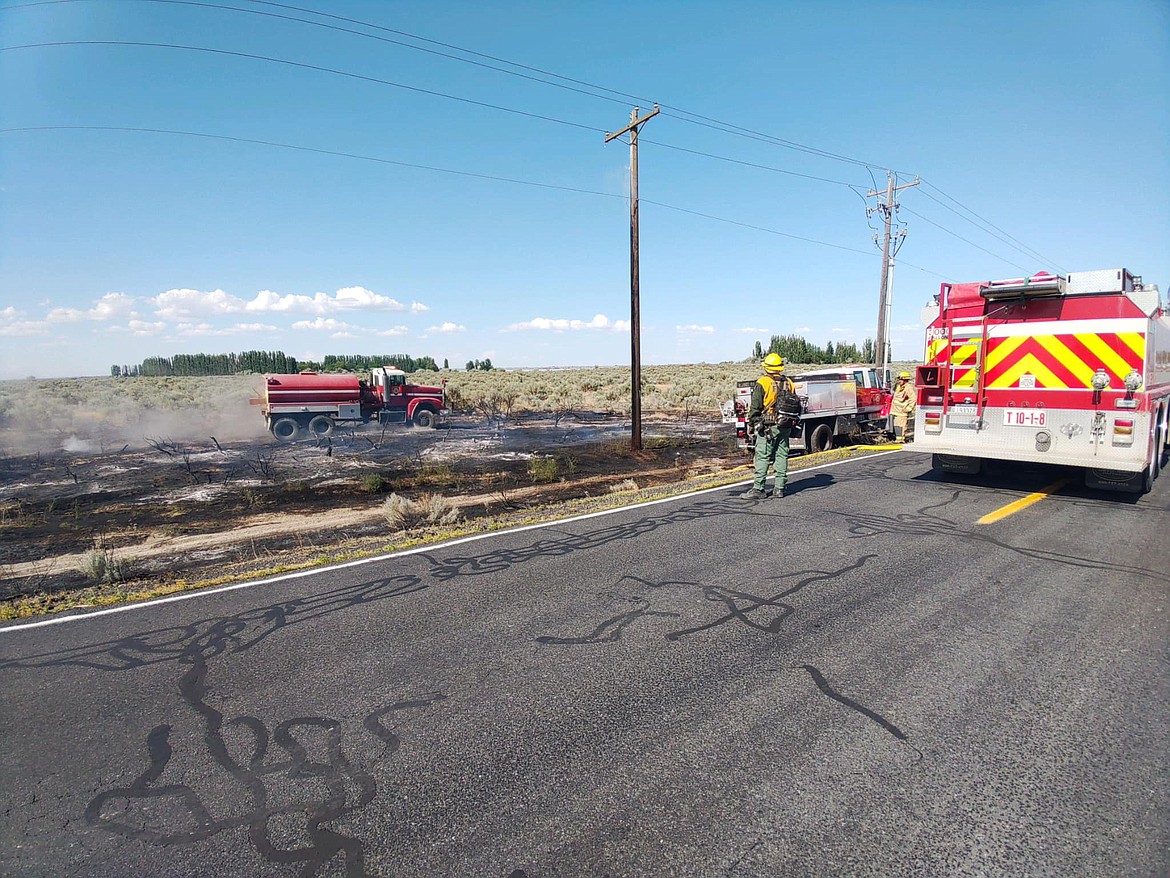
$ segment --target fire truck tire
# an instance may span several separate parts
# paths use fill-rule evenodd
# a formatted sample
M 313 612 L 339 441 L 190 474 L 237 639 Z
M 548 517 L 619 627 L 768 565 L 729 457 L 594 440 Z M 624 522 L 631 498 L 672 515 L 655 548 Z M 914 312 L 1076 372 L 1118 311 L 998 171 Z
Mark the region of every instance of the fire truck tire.
M 808 448 L 811 453 L 815 453 L 830 450 L 834 447 L 834 436 L 831 427 L 825 423 L 821 423 L 815 427 L 812 431 L 808 441 Z
M 428 409 L 419 408 L 415 413 L 413 417 L 413 425 L 423 428 L 433 428 L 437 426 L 437 418 L 435 412 Z
M 1157 473 L 1155 466 L 1151 464 L 1144 469 L 1141 475 L 1140 490 L 1142 494 L 1148 494 L 1152 489 Z
M 271 430 L 274 437 L 280 441 L 285 442 L 291 442 L 296 438 L 300 430 L 300 425 L 292 418 L 285 417 L 278 419 L 272 423 Z
M 328 438 L 333 434 L 335 427 L 335 423 L 333 419 L 325 415 L 317 415 L 310 420 L 308 424 L 308 430 L 311 436 L 315 438 Z

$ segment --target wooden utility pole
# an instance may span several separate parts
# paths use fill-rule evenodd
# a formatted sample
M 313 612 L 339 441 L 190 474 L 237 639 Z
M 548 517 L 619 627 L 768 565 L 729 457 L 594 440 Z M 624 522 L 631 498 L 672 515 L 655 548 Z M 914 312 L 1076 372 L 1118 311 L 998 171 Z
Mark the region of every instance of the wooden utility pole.
M 642 449 L 641 423 L 640 309 L 639 294 L 639 220 L 638 197 L 638 150 L 637 146 L 639 126 L 660 112 L 657 105 L 653 111 L 642 117 L 638 117 L 639 107 L 632 108 L 630 125 L 617 132 L 605 135 L 605 144 L 625 133 L 630 132 L 631 171 L 630 176 L 630 262 L 631 313 L 630 327 L 631 337 L 632 389 L 631 404 L 631 449 L 637 451 Z
M 891 252 L 891 227 L 893 215 L 898 206 L 894 201 L 894 196 L 897 191 L 919 185 L 919 179 L 900 185 L 895 185 L 894 174 L 887 171 L 888 183 L 885 192 L 869 191 L 866 197 L 879 197 L 877 207 L 872 209 L 882 212 L 884 216 L 884 231 L 877 331 L 875 350 L 875 358 L 882 373 L 888 367 L 891 357 L 889 339 L 890 284 L 892 279 L 893 259 Z M 886 196 L 884 203 L 879 199 L 882 195 Z

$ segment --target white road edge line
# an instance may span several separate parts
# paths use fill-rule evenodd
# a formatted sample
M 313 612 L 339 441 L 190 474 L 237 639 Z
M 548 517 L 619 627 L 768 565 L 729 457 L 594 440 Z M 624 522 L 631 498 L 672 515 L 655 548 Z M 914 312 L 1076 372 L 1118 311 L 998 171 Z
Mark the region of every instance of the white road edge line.
M 578 521 L 626 512 L 635 508 L 641 508 L 703 495 L 751 483 L 752 478 L 712 488 L 709 488 L 621 507 L 561 519 L 459 538 L 448 541 L 327 566 L 317 567 L 258 580 L 190 591 L 155 599 L 69 615 L 57 616 L 39 621 L 0 627 L 0 635 L 12 632 L 91 619 L 101 616 L 149 608 L 163 604 L 187 600 L 304 577 L 391 559 L 440 550 L 493 537 L 562 525 Z M 857 461 L 898 453 L 898 449 L 855 458 L 850 458 L 801 469 L 795 472 L 810 472 Z

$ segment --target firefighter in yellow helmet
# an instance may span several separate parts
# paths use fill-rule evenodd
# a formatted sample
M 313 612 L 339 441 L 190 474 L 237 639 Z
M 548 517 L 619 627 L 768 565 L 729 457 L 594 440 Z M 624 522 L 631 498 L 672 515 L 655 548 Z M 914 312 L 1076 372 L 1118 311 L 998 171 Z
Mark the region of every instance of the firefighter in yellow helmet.
M 776 353 L 770 353 L 763 359 L 762 366 L 764 373 L 757 381 L 753 389 L 747 417 L 749 431 L 756 434 L 754 466 L 754 485 L 743 496 L 753 498 L 763 498 L 769 496 L 766 490 L 766 478 L 770 467 L 775 466 L 775 481 L 774 496 L 783 497 L 786 490 L 790 434 L 799 417 L 799 401 L 794 403 L 795 385 L 785 374 L 783 357 Z M 792 405 L 798 408 L 793 418 Z
M 893 416 L 895 438 L 900 438 L 905 442 L 913 441 L 916 400 L 914 387 L 910 380 L 910 372 L 902 371 L 897 376 L 891 406 L 891 412 Z

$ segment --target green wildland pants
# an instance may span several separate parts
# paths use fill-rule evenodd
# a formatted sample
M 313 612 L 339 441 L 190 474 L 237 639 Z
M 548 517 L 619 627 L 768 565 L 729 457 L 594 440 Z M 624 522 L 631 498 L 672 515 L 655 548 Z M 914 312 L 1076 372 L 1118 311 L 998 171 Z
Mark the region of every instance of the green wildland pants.
M 756 437 L 754 465 L 754 489 L 764 491 L 769 467 L 775 465 L 775 490 L 781 490 L 786 486 L 788 464 L 790 429 L 772 426 Z

